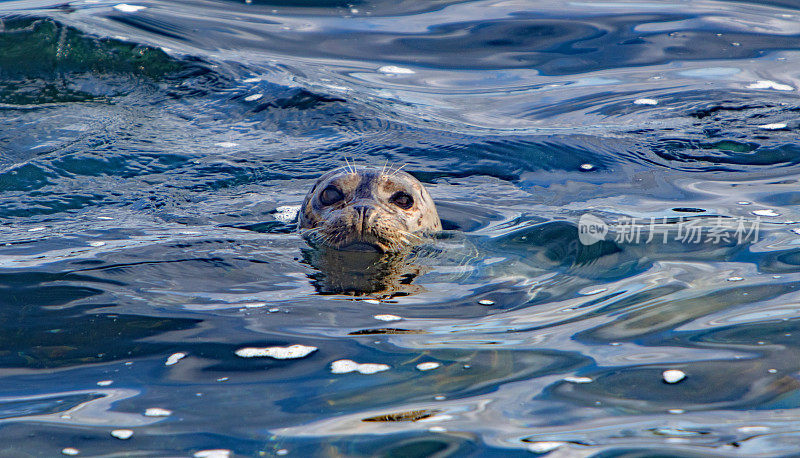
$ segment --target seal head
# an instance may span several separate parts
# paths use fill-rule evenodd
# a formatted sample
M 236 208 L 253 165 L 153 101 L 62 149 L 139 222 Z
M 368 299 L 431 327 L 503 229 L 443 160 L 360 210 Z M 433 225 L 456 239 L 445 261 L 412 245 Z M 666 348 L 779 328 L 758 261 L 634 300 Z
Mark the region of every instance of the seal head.
M 392 172 L 372 167 L 352 166 L 333 170 L 320 177 L 306 196 L 299 214 L 299 227 L 306 230 L 305 234 L 310 241 L 341 250 L 360 251 L 396 252 L 420 241 L 423 235 L 440 231 L 442 227 L 435 205 L 428 192 L 420 182 L 408 173 L 399 170 Z

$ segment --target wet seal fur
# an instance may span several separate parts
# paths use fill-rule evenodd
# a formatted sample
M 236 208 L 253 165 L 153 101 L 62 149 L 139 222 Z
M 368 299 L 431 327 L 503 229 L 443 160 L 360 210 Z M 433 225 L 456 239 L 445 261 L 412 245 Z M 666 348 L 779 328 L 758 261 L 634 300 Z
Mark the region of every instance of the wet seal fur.
M 398 252 L 423 240 L 423 236 L 441 231 L 442 225 L 434 203 L 427 190 L 416 178 L 401 170 L 390 171 L 385 168 L 358 166 L 348 166 L 333 170 L 320 177 L 306 196 L 300 210 L 298 219 L 299 227 L 310 242 L 341 250 L 358 251 Z

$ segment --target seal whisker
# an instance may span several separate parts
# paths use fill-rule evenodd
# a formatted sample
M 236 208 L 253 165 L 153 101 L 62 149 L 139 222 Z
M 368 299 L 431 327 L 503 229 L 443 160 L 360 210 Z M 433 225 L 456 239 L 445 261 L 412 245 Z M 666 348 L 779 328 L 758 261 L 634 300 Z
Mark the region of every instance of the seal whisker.
M 394 176 L 404 168 L 409 163 L 405 163 L 399 167 L 393 172 L 392 172 L 391 176 Z

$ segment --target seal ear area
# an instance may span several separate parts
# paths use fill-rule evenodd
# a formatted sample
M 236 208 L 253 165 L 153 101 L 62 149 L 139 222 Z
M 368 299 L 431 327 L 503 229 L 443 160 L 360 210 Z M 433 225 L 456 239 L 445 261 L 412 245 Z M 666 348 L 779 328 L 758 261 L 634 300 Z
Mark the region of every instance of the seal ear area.
M 428 211 L 422 212 L 418 221 L 418 226 L 424 230 L 431 232 L 438 232 L 442 230 L 442 224 L 434 201 L 427 190 L 424 186 L 420 186 L 420 197 L 422 201 L 420 204 L 426 207 Z

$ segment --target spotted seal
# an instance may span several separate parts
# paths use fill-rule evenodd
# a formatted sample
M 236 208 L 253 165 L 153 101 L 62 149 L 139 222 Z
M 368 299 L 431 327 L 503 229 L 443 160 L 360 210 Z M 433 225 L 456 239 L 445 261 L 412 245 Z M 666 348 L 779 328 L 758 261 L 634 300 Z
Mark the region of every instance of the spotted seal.
M 310 241 L 341 250 L 356 251 L 398 252 L 421 241 L 424 235 L 440 231 L 442 227 L 435 205 L 427 190 L 416 178 L 399 169 L 394 171 L 373 167 L 351 165 L 327 172 L 318 179 L 305 198 L 298 216 L 299 227 Z

